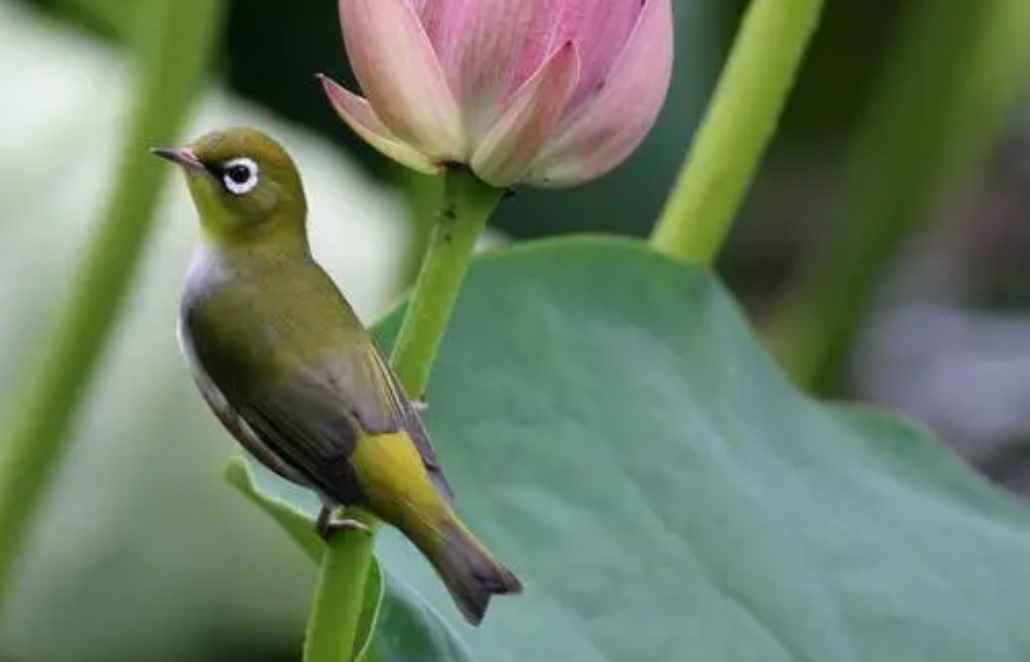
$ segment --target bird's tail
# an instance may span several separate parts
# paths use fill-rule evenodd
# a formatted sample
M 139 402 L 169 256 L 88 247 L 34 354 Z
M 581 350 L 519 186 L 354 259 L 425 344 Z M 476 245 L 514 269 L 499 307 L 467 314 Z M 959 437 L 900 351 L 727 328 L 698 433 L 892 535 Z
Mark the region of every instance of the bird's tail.
M 406 433 L 394 433 L 367 437 L 359 442 L 351 458 L 371 511 L 400 529 L 432 563 L 469 622 L 479 624 L 493 595 L 515 593 L 521 590 L 521 583 L 508 569 L 501 565 L 461 522 L 444 496 L 427 475 L 422 458 Z
M 514 574 L 493 557 L 485 547 L 455 516 L 447 518 L 439 532 L 439 537 L 433 550 L 423 549 L 464 615 L 471 624 L 477 625 L 482 621 L 492 595 L 520 593 L 523 585 Z

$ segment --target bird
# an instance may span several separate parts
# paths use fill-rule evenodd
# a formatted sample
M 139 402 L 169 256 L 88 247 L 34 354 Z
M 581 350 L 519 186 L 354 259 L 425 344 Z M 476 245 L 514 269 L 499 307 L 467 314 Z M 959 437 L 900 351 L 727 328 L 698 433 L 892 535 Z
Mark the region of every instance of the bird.
M 307 233 L 307 203 L 300 172 L 285 148 L 268 134 L 252 127 L 233 127 L 207 132 L 183 147 L 151 149 L 154 154 L 180 166 L 199 219 L 199 236 L 186 276 L 177 329 L 180 346 L 198 390 L 221 423 L 254 459 L 286 480 L 315 491 L 323 505 L 314 528 L 326 539 L 346 529 L 370 533 L 363 522 L 336 516 L 342 507 L 359 507 L 400 530 L 431 563 L 468 622 L 480 625 L 492 596 L 522 592 L 522 582 L 479 541 L 454 511 L 453 494 L 421 418 L 419 402 L 408 396 L 374 340 L 328 274 L 313 258 Z

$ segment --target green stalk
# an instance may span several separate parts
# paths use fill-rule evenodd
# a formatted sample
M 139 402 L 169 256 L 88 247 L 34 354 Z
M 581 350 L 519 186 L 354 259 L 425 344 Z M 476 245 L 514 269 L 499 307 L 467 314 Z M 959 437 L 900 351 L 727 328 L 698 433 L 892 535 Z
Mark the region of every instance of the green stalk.
M 437 175 L 427 175 L 401 167 L 403 183 L 409 214 L 411 245 L 403 266 L 402 283 L 405 288 L 413 284 L 419 273 L 422 261 L 426 253 L 444 193 L 444 177 Z
M 395 344 L 391 362 L 406 392 L 416 398 L 424 393 L 442 340 L 456 303 L 477 240 L 485 226 L 487 219 L 502 197 L 503 191 L 487 186 L 467 170 L 454 168 L 446 174 L 443 211 L 437 220 Z M 303 661 L 308 662 L 349 662 L 360 644 L 356 639 L 374 545 L 374 533 L 346 532 L 333 538 L 323 558 L 312 610 L 309 617 Z M 377 523 L 374 517 L 357 509 L 349 509 L 347 516 L 361 521 L 375 530 Z
M 652 247 L 677 260 L 710 265 L 720 248 L 778 122 L 811 36 L 819 22 L 823 0 L 752 0 L 716 91 L 671 195 L 651 236 Z
M 348 509 L 347 518 L 358 520 L 370 527 L 370 532 L 348 531 L 339 533 L 332 538 L 322 559 L 305 638 L 303 662 L 352 662 L 361 643 L 358 639 L 358 632 L 373 554 L 375 530 L 379 527 L 376 518 L 358 509 Z
M 857 137 L 841 202 L 824 246 L 800 267 L 799 285 L 783 305 L 769 331 L 780 359 L 799 383 L 820 392 L 832 392 L 838 382 L 842 364 L 884 268 L 894 259 L 906 238 L 919 226 L 927 202 L 980 162 L 1001 131 L 1030 67 L 1030 3 L 997 0 L 981 2 L 925 2 L 916 4 L 906 18 L 894 56 L 877 93 L 866 125 Z
M 504 191 L 488 186 L 465 169 L 452 169 L 446 175 L 443 210 L 435 225 L 425 257 L 394 347 L 391 361 L 403 386 L 412 397 L 421 397 L 425 390 L 438 350 L 457 300 L 477 239 L 482 234 L 489 216 L 502 198 Z
M 158 196 L 167 170 L 148 154 L 148 147 L 174 140 L 188 112 L 216 42 L 224 3 L 217 0 L 154 0 L 141 6 L 137 50 L 136 92 L 131 116 L 126 126 L 119 166 L 111 180 L 114 186 L 105 211 L 104 220 L 90 243 L 70 296 L 52 336 L 44 346 L 46 352 L 41 366 L 34 369 L 23 401 L 15 407 L 16 417 L 0 443 L 0 599 L 9 592 L 20 551 L 58 463 L 67 448 L 71 431 L 127 293 L 151 229 Z

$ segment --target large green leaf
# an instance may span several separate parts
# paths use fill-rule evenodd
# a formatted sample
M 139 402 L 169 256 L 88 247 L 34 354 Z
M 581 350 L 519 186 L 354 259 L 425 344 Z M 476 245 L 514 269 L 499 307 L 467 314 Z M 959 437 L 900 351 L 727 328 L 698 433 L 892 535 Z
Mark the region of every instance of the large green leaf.
M 1030 651 L 1030 513 L 971 473 L 929 433 L 880 413 L 817 403 L 796 392 L 755 341 L 736 305 L 707 273 L 655 257 L 644 245 L 616 240 L 574 239 L 518 247 L 481 259 L 471 273 L 431 384 L 428 423 L 464 514 L 477 533 L 525 580 L 525 595 L 497 599 L 479 631 L 460 624 L 477 659 L 571 662 L 734 662 L 906 660 L 1024 662 Z M 461 620 L 428 567 L 395 532 L 383 534 L 379 558 L 392 575 L 417 588 L 456 624 Z M 387 320 L 386 337 L 396 328 L 397 315 Z

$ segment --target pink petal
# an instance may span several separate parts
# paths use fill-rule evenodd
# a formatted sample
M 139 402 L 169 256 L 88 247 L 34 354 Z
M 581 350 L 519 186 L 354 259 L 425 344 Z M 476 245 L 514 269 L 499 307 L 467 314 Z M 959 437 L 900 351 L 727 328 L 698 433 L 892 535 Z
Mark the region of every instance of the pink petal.
M 550 42 L 549 27 L 562 3 L 556 0 L 413 0 L 419 7 L 423 23 L 452 89 L 459 100 L 466 128 L 474 143 L 490 128 L 503 108 L 507 96 L 521 85 L 562 42 Z
M 322 74 L 318 76 L 333 107 L 346 124 L 364 140 L 389 158 L 414 170 L 428 174 L 437 174 L 442 170 L 442 166 L 417 149 L 402 141 L 385 126 L 365 99 L 352 93 Z
M 339 0 L 340 17 L 348 55 L 357 79 L 375 113 L 390 130 L 403 141 L 415 146 L 438 161 L 453 160 L 464 161 L 467 157 L 467 148 L 459 109 L 416 11 L 408 0 Z
M 673 20 L 670 0 L 644 0 L 645 4 L 638 22 L 610 72 L 567 116 L 531 166 L 528 178 L 531 182 L 545 186 L 568 186 L 598 177 L 615 167 L 635 149 L 647 134 L 657 117 L 665 98 L 671 77 L 673 57 Z
M 641 0 L 410 0 L 418 11 L 452 89 L 462 109 L 466 128 L 474 143 L 492 126 L 511 95 L 566 41 L 574 41 L 581 56 L 580 97 L 600 79 L 615 60 L 640 13 Z
M 577 85 L 579 66 L 578 52 L 572 42 L 566 42 L 516 93 L 493 127 L 488 131 L 474 152 L 470 165 L 475 173 L 486 182 L 499 187 L 511 185 L 521 180 L 540 147 L 555 129 Z
M 574 39 L 581 54 L 581 71 L 579 89 L 576 95 L 576 103 L 593 89 L 606 75 L 622 51 L 642 12 L 643 3 L 639 0 L 577 0 L 563 3 L 563 14 L 558 22 L 559 38 Z

